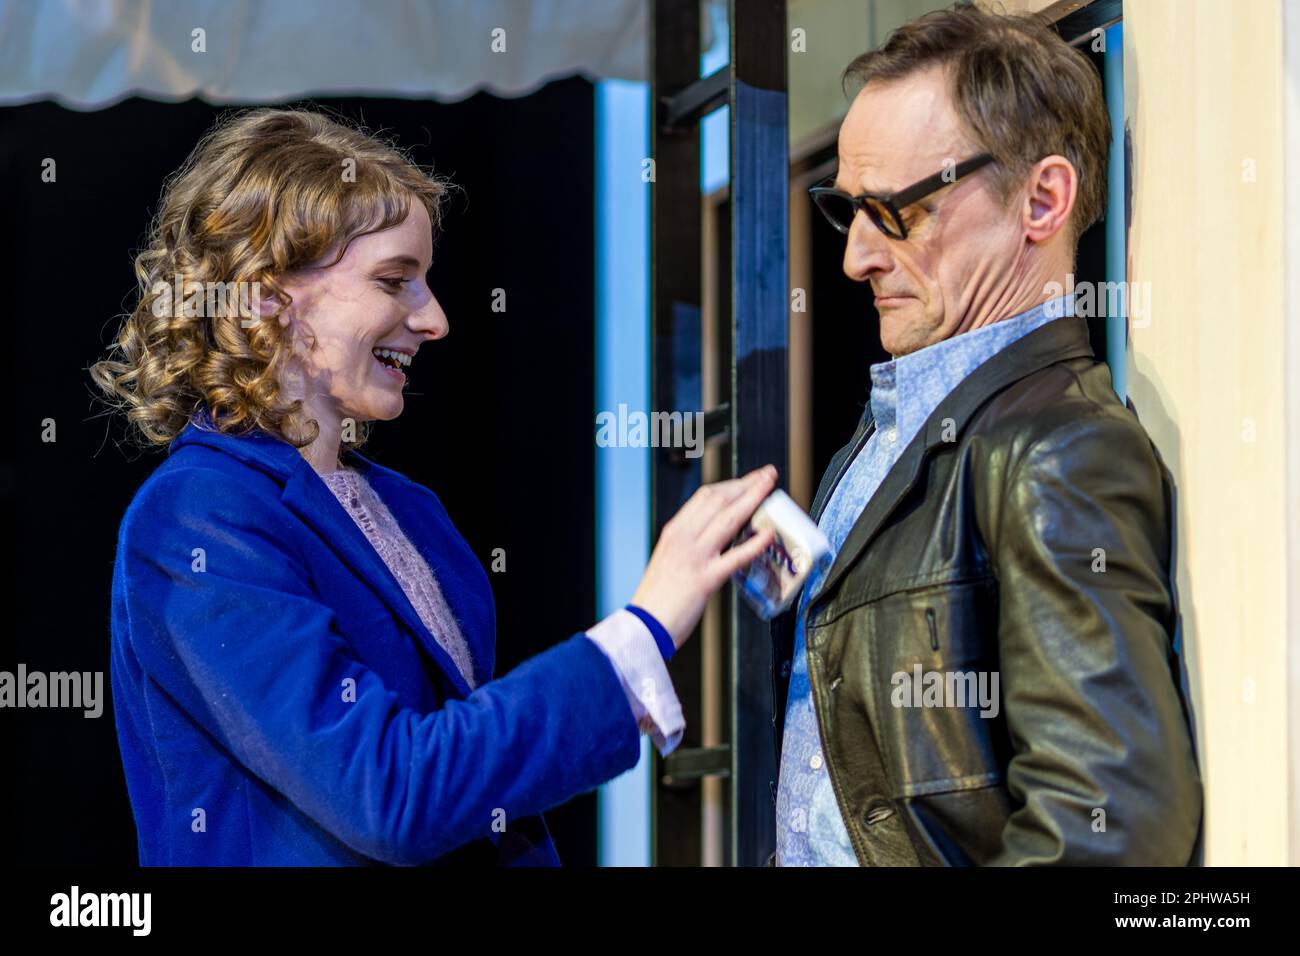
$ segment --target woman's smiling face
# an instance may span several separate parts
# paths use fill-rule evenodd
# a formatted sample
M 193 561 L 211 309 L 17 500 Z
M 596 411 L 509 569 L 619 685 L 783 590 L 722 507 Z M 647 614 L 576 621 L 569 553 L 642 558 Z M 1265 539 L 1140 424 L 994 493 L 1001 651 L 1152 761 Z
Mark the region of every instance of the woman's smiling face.
M 379 360 L 375 350 L 404 353 L 395 360 L 408 366 L 423 342 L 445 336 L 449 330 L 448 319 L 427 285 L 426 275 L 432 264 L 432 233 L 430 217 L 422 203 L 413 200 L 407 218 L 398 226 L 355 238 L 337 263 L 328 265 L 337 254 L 337 247 L 321 260 L 324 264 L 297 270 L 279 281 L 294 301 L 280 316 L 281 323 L 289 328 L 297 359 L 282 385 L 288 397 L 304 399 L 304 420 L 316 417 L 325 433 L 336 432 L 341 422 L 350 418 L 357 422 L 394 419 L 403 411 L 406 374 L 390 367 L 394 359 Z

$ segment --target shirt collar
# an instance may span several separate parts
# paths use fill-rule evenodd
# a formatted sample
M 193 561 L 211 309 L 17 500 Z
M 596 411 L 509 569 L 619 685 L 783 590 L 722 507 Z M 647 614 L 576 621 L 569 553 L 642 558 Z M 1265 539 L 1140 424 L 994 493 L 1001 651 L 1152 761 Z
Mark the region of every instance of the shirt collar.
M 1073 295 L 1067 295 L 1051 299 L 1019 314 L 977 329 L 956 335 L 908 354 L 869 366 L 872 383 L 870 400 L 877 429 L 883 433 L 896 428 L 896 447 L 901 451 L 939 403 L 964 379 L 983 363 L 1024 335 L 1054 319 L 1075 314 Z

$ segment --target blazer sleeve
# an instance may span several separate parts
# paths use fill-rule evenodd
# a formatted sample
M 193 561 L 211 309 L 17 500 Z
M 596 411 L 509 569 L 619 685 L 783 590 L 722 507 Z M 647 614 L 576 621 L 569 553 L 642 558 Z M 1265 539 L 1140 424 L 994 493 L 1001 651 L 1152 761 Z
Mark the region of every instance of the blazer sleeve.
M 1007 771 L 1007 785 L 1016 807 L 1005 825 L 993 865 L 1069 864 L 1187 865 L 1199 830 L 1202 797 L 1189 731 L 1173 667 L 1173 599 L 1167 576 L 1170 523 L 1158 461 L 1140 424 L 1091 415 L 1058 427 L 1032 444 L 1010 475 L 993 550 L 999 584 L 1000 675 L 1004 712 L 1014 749 Z
M 374 859 L 398 865 L 419 865 L 514 821 L 549 809 L 633 767 L 640 757 L 639 731 L 616 672 L 601 649 L 583 633 L 576 634 L 471 693 L 427 714 L 402 706 L 380 678 L 353 654 L 332 609 L 315 594 L 297 540 L 302 525 L 279 504 L 277 486 L 247 487 L 212 469 L 187 468 L 156 475 L 141 491 L 123 523 L 118 548 L 125 548 L 126 603 L 132 646 L 147 674 L 236 759 L 348 846 Z

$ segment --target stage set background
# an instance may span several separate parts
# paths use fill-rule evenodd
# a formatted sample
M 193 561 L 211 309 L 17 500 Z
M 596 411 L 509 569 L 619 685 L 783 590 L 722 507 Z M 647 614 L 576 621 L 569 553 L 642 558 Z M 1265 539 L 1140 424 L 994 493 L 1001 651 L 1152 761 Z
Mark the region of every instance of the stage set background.
M 6 372 L 12 437 L 0 454 L 0 515 L 15 570 L 5 578 L 9 633 L 0 668 L 107 670 L 108 585 L 117 520 L 151 461 L 128 461 L 93 413 L 85 367 L 98 356 L 133 285 L 128 254 L 140 241 L 161 184 L 216 113 L 209 104 L 306 96 L 362 111 L 465 186 L 471 203 L 452 202 L 432 281 L 454 329 L 417 366 L 407 414 L 378 430 L 371 451 L 439 492 L 480 557 L 506 546 L 509 572 L 494 579 L 500 614 L 500 669 L 583 626 L 630 594 L 648 549 L 646 456 L 633 448 L 596 456 L 593 507 L 591 411 L 646 403 L 646 189 L 638 177 L 648 146 L 645 0 L 465 3 L 454 0 L 335 0 L 326 16 L 305 16 L 306 3 L 199 0 L 163 5 L 121 0 L 37 4 L 0 0 L 0 168 L 5 174 L 3 269 L 13 332 L 0 364 Z M 1278 0 L 1127 0 L 1108 65 L 1132 203 L 1108 215 L 1126 255 L 1106 276 L 1151 284 L 1152 313 L 1106 343 L 1117 384 L 1125 384 L 1179 486 L 1178 586 L 1206 794 L 1207 864 L 1292 864 L 1300 858 L 1300 585 L 1300 225 L 1300 159 L 1300 4 Z M 11 759 L 7 850 L 24 862 L 130 862 L 135 852 L 111 717 L 89 722 L 71 713 L 13 711 L 0 720 Z M 805 358 L 816 380 L 792 391 L 791 431 L 807 448 L 791 466 L 791 489 L 808 492 L 862 399 L 870 350 L 843 365 L 823 361 L 877 342 L 863 292 L 837 278 L 838 257 L 791 201 L 792 262 L 805 262 L 814 310 L 791 321 L 791 343 L 821 340 Z M 806 26 L 813 54 L 789 57 L 791 157 L 825 146 L 846 105 L 837 85 L 842 64 L 936 2 L 924 0 L 789 0 L 789 24 Z M 601 862 L 648 861 L 646 759 L 617 782 L 619 813 L 599 822 L 600 843 L 631 838 Z M 550 818 L 566 862 L 590 862 L 591 797 Z M 725 108 L 702 124 L 703 190 L 716 191 L 727 166 Z M 217 39 L 205 64 L 181 55 L 197 22 Z M 490 58 L 485 37 L 498 24 L 511 30 L 513 55 Z M 1065 0 L 988 0 L 1004 9 L 1062 11 Z M 39 184 L 40 159 L 59 157 L 59 185 Z M 708 70 L 725 62 L 726 36 L 706 42 Z M 476 85 L 518 99 L 461 101 Z M 489 312 L 489 292 L 508 288 L 507 314 Z M 60 443 L 40 444 L 40 422 L 57 420 Z M 348 102 L 325 97 L 364 90 L 376 98 Z
M 6 713 L 3 726 L 16 747 L 4 789 L 13 801 L 9 847 L 20 863 L 134 863 L 137 851 L 109 699 L 109 593 L 118 524 L 135 489 L 164 456 L 121 445 L 122 423 L 93 404 L 86 368 L 110 341 L 134 284 L 129 252 L 141 243 L 164 181 L 224 109 L 196 100 L 171 105 L 133 97 L 107 109 L 82 112 L 45 102 L 0 109 L 0 176 L 7 185 L 0 271 L 11 321 L 4 376 L 11 440 L 3 444 L 3 513 L 13 560 L 2 590 L 13 640 L 0 667 L 104 672 L 105 714 L 93 721 L 74 711 L 18 710 Z M 386 132 L 463 188 L 447 202 L 444 234 L 438 239 L 430 285 L 448 314 L 452 334 L 423 348 L 413 368 L 404 413 L 392 423 L 377 423 L 366 454 L 435 490 L 485 568 L 495 547 L 506 549 L 506 573 L 489 573 L 498 608 L 498 674 L 595 621 L 593 385 L 593 86 L 587 79 L 553 81 L 528 97 L 505 99 L 484 93 L 452 104 L 379 98 L 313 100 Z M 595 863 L 595 792 L 547 814 L 565 863 Z M 44 156 L 57 159 L 57 182 L 42 183 L 39 174 Z M 493 289 L 506 292 L 506 312 L 492 312 Z M 57 442 L 40 439 L 44 420 L 56 422 Z

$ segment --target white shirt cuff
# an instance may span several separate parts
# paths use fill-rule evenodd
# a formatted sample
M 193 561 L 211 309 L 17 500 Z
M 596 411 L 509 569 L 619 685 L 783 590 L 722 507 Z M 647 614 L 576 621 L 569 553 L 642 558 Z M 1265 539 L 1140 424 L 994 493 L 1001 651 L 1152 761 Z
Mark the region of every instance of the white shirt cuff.
M 642 731 L 649 733 L 661 756 L 666 756 L 680 744 L 685 726 L 682 710 L 657 643 L 647 627 L 639 618 L 625 609 L 619 609 L 585 633 L 608 657 L 620 679 L 633 713 Z

